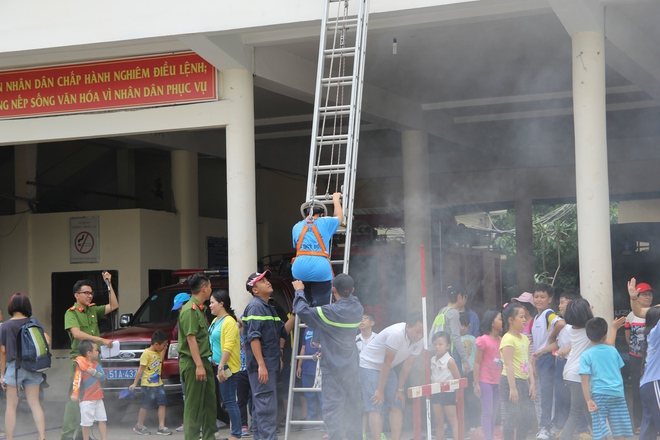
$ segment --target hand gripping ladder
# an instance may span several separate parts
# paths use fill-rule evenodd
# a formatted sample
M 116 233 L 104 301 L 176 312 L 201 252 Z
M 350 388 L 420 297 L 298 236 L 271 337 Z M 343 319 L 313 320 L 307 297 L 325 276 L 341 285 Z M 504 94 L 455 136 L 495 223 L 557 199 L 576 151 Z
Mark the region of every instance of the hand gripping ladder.
M 306 199 L 309 203 L 332 204 L 332 192 L 342 191 L 343 197 L 342 206 L 346 224 L 344 254 L 343 259 L 330 261 L 334 265 L 342 265 L 342 273 L 348 273 L 349 267 L 354 197 L 364 74 L 367 34 L 369 0 L 355 0 L 349 9 L 349 0 L 324 0 L 324 10 L 320 37 L 317 75 Z M 309 425 L 321 426 L 323 421 L 292 420 L 295 393 L 306 392 L 321 392 L 320 388 L 295 388 L 297 360 L 313 359 L 311 355 L 299 356 L 300 330 L 306 327 L 296 315 L 295 321 L 291 373 L 286 418 L 285 440 L 288 440 L 292 425 L 298 426 Z

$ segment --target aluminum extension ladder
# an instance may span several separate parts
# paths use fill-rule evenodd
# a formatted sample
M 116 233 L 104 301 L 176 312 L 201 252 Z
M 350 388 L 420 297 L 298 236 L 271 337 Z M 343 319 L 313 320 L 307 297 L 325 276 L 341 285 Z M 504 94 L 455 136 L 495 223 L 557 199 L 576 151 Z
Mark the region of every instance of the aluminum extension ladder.
M 332 205 L 332 192 L 342 192 L 342 205 L 345 221 L 345 243 L 343 260 L 330 260 L 334 267 L 341 265 L 343 273 L 348 273 L 349 266 L 357 160 L 367 35 L 369 0 L 353 0 L 354 5 L 349 5 L 350 0 L 324 0 L 324 8 L 320 38 L 318 63 L 306 198 L 306 202 Z M 322 421 L 293 420 L 293 408 L 295 393 L 308 392 L 320 392 L 321 388 L 303 388 L 295 387 L 297 360 L 313 359 L 311 355 L 299 356 L 300 331 L 307 326 L 296 316 L 295 321 L 291 371 L 286 417 L 285 440 L 289 439 L 292 426 L 300 427 L 305 425 L 322 426 Z

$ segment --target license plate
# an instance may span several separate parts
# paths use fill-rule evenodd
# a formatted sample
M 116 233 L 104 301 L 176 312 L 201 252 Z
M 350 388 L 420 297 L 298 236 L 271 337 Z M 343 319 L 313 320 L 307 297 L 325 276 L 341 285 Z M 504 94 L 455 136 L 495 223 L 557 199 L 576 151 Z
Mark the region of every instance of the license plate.
M 109 369 L 105 369 L 106 376 L 108 380 L 134 379 L 136 375 L 138 368 L 117 368 L 113 369 L 107 368 Z

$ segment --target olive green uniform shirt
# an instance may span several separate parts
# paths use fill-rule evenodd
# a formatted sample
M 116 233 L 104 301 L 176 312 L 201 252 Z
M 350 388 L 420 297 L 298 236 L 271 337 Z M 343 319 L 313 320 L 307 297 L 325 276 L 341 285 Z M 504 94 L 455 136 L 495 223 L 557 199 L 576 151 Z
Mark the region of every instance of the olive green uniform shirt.
M 192 358 L 189 345 L 187 339 L 187 335 L 194 335 L 196 339 L 199 349 L 199 353 L 202 360 L 208 359 L 212 354 L 209 339 L 208 327 L 204 311 L 207 307 L 202 304 L 193 296 L 190 300 L 181 307 L 178 319 L 179 332 L 178 333 L 178 349 L 179 355 L 183 358 L 187 357 Z
M 78 348 L 81 341 L 74 338 L 69 329 L 77 327 L 83 332 L 90 335 L 98 337 L 100 334 L 98 323 L 99 319 L 103 319 L 106 317 L 105 310 L 106 305 L 91 305 L 86 309 L 80 306 L 76 303 L 65 312 L 65 329 L 69 335 L 71 342 L 70 358 L 73 359 L 80 355 Z

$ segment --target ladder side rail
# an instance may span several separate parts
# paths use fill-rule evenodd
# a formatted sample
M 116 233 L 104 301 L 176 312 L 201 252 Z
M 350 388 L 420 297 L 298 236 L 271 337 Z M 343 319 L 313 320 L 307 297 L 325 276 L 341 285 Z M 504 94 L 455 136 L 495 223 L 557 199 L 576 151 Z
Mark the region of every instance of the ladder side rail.
M 349 273 L 351 243 L 353 220 L 353 207 L 354 201 L 360 126 L 362 94 L 364 79 L 364 66 L 366 50 L 366 42 L 368 23 L 368 12 L 369 0 L 361 0 L 359 10 L 360 25 L 357 29 L 356 40 L 356 55 L 353 70 L 354 83 L 352 89 L 351 102 L 353 106 L 349 123 L 349 139 L 350 151 L 346 151 L 349 156 L 346 162 L 344 183 L 345 187 L 344 200 L 346 219 L 346 231 L 344 255 L 343 273 Z
M 294 368 L 294 361 L 296 366 L 297 364 L 296 359 L 299 354 L 298 347 L 300 340 L 300 317 L 296 314 L 293 328 L 294 334 L 292 350 L 290 376 L 286 413 L 285 432 L 284 439 L 288 440 L 291 426 L 290 422 L 293 416 L 294 391 L 296 376 L 296 368 Z
M 318 153 L 316 144 L 318 135 L 319 125 L 319 109 L 321 106 L 321 101 L 323 96 L 322 89 L 323 91 L 322 83 L 325 65 L 325 59 L 324 54 L 327 38 L 327 33 L 326 31 L 331 0 L 324 0 L 324 7 L 319 45 L 319 55 L 317 67 L 317 75 L 315 87 L 314 110 L 312 125 L 312 130 L 310 151 L 309 168 L 306 193 L 306 201 L 310 201 L 316 192 L 315 183 L 315 177 L 312 171 L 316 161 Z

